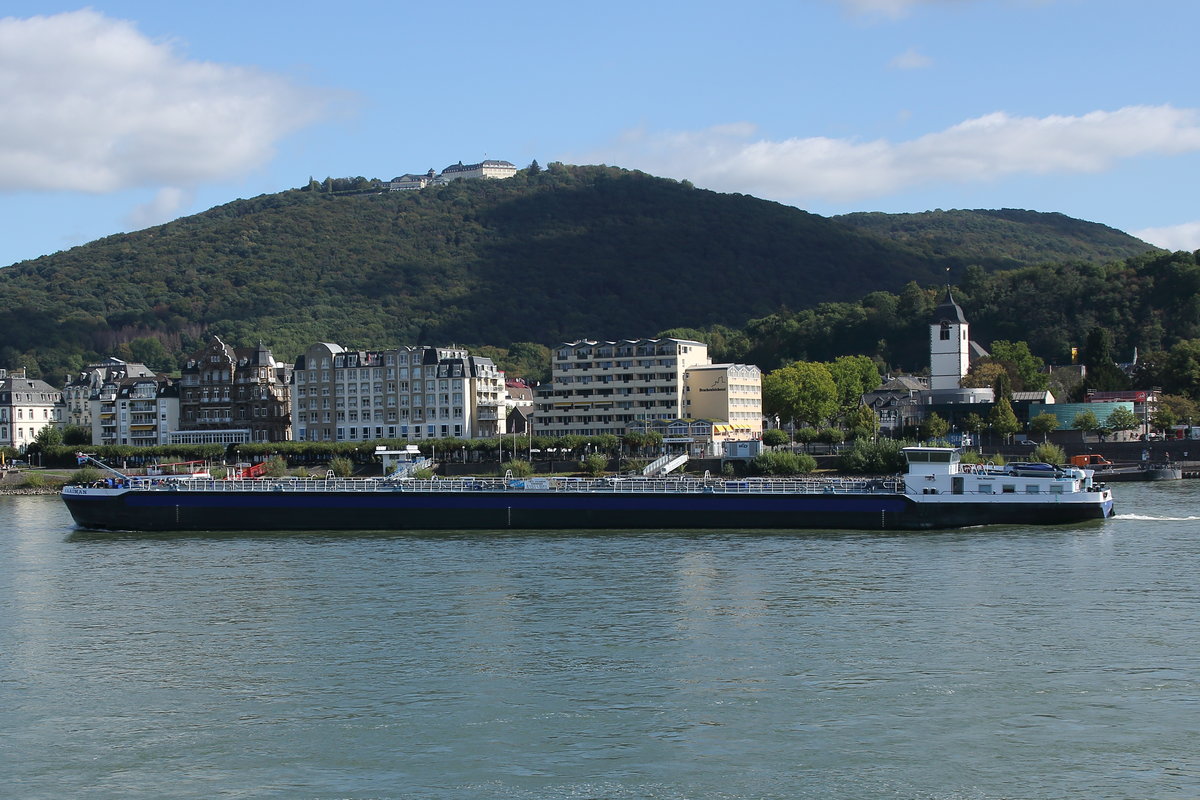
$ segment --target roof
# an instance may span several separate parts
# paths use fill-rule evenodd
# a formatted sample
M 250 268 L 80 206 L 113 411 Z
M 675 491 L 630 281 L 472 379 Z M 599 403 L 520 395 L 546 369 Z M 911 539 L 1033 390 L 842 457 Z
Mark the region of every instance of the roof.
M 940 324 L 944 322 L 956 322 L 964 325 L 967 321 L 960 306 L 954 300 L 949 287 L 947 287 L 946 298 L 940 305 L 935 308 L 931 322 L 933 324 Z

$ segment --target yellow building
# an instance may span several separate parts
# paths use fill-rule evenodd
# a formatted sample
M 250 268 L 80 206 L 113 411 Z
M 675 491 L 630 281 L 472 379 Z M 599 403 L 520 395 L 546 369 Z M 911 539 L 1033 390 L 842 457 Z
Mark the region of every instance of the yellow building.
M 761 372 L 757 366 L 742 364 L 707 364 L 691 366 L 684 374 L 685 416 L 694 419 L 724 420 L 727 424 L 719 426 L 724 439 L 758 439 L 762 433 L 762 409 Z

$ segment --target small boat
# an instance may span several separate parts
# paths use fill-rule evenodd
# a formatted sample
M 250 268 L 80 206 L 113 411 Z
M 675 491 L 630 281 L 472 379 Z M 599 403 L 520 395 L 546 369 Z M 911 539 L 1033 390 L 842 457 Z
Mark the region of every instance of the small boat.
M 920 530 L 998 524 L 1063 524 L 1112 516 L 1112 492 L 1084 468 L 1023 464 L 1019 468 L 964 465 L 954 448 L 910 447 L 903 449 L 908 471 L 901 475 L 874 478 L 790 479 L 687 477 L 645 478 L 466 478 L 425 480 L 407 477 L 340 479 L 263 478 L 165 480 L 124 475 L 100 463 L 113 477 L 92 486 L 65 486 L 61 496 L 79 528 L 114 531 L 147 531 L 623 529 L 707 530 L 815 529 Z

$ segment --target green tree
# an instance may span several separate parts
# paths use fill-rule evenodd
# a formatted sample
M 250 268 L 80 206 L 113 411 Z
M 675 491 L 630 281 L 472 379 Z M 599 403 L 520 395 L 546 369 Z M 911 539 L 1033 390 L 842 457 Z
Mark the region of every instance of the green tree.
M 769 447 L 777 447 L 789 442 L 789 438 L 787 433 L 780 429 L 768 429 L 763 432 L 762 438 L 763 444 Z
M 923 439 L 930 441 L 943 440 L 948 433 L 950 428 L 949 422 L 935 412 L 931 412 L 922 423 L 920 428 Z
M 962 424 L 963 429 L 974 434 L 978 435 L 987 427 L 987 423 L 985 419 L 975 412 L 971 412 L 963 419 Z
M 1140 427 L 1141 422 L 1131 410 L 1122 406 L 1114 409 L 1109 415 L 1104 424 L 1104 427 L 1113 432 L 1127 431 L 1133 431 Z
M 834 381 L 837 392 L 837 402 L 843 412 L 850 412 L 861 404 L 862 395 L 878 388 L 882 384 L 877 365 L 868 357 L 863 355 L 841 356 L 825 365 Z
M 1048 377 L 1043 371 L 1045 366 L 1044 361 L 1032 353 L 1027 342 L 1022 341 L 1012 342 L 1005 340 L 992 341 L 990 357 L 992 361 L 1003 366 L 1013 380 L 1013 385 L 1017 390 L 1034 391 L 1046 390 Z
M 333 457 L 329 463 L 329 467 L 337 477 L 349 477 L 353 474 L 354 468 L 353 462 L 349 458 L 341 457 Z
M 1090 410 L 1085 410 L 1076 414 L 1071 423 L 1071 428 L 1086 433 L 1096 432 L 1101 428 L 1101 424 L 1098 419 L 1095 413 Z
M 989 415 L 989 425 L 994 432 L 1006 440 L 1020 429 L 1020 424 L 1007 397 L 1001 397 L 994 405 Z
M 90 445 L 92 442 L 90 429 L 77 425 L 68 425 L 63 428 L 62 435 L 62 444 L 67 445 Z
M 781 421 L 794 421 L 816 426 L 836 414 L 838 398 L 837 388 L 829 371 L 824 364 L 809 362 L 796 362 L 763 375 L 762 386 L 764 410 L 771 415 L 777 415 Z
M 55 425 L 46 425 L 38 431 L 35 436 L 34 441 L 43 452 L 47 448 L 59 446 L 63 443 L 63 431 Z
M 852 439 L 873 439 L 877 436 L 879 428 L 879 419 L 873 410 L 865 404 L 860 404 L 848 421 L 850 431 Z
M 1031 419 L 1029 425 L 1029 430 L 1031 434 L 1041 437 L 1044 443 L 1048 434 L 1053 431 L 1058 429 L 1059 425 L 1059 421 L 1054 414 L 1046 413 L 1041 413 Z

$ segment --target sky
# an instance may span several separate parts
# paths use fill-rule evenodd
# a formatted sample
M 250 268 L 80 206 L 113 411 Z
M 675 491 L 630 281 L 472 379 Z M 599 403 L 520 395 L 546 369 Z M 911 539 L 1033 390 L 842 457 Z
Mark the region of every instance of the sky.
M 487 159 L 612 165 L 780 202 L 827 216 L 857 211 L 918 212 L 932 209 L 1017 208 L 1054 212 L 1109 225 L 1167 249 L 1200 249 L 1200 47 L 1200 3 L 1189 0 L 774 0 L 740 2 L 608 0 L 604 3 L 326 0 L 117 0 L 84 6 L 5 0 L 0 24 L 0 266 L 200 212 L 233 200 L 303 186 L 313 176 L 382 178 Z

